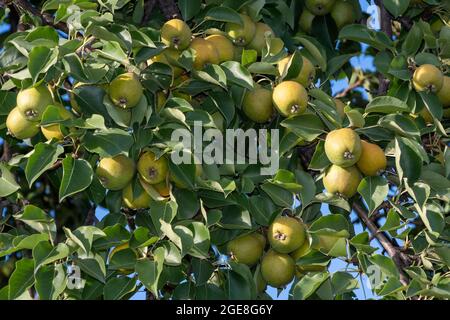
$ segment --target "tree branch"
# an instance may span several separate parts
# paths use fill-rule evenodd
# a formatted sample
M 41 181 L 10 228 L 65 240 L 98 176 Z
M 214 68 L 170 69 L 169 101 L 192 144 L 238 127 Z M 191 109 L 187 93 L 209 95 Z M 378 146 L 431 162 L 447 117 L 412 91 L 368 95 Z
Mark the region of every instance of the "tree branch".
M 348 94 L 354 89 L 360 86 L 364 83 L 365 79 L 364 77 L 359 77 L 357 81 L 350 85 L 342 91 L 335 96 L 335 98 L 340 98 L 344 97 Z
M 392 20 L 391 16 L 384 6 L 383 1 L 381 0 L 375 0 L 376 5 L 380 8 L 380 23 L 381 31 L 383 31 L 390 38 L 388 39 L 392 39 L 393 32 L 392 27 Z M 378 91 L 378 95 L 385 95 L 389 87 L 389 80 L 384 77 L 380 72 L 378 75 L 379 84 Z
M 394 246 L 385 234 L 381 232 L 375 222 L 371 220 L 368 216 L 366 210 L 362 206 L 357 203 L 353 203 L 353 208 L 362 222 L 365 224 L 371 233 L 378 241 L 388 254 L 393 260 L 397 267 L 399 271 L 400 277 L 400 282 L 405 286 L 409 284 L 409 279 L 405 272 L 404 273 L 404 268 L 409 266 L 411 262 L 408 256 L 404 253 L 399 250 L 399 248 Z
M 54 27 L 68 34 L 69 30 L 66 24 L 64 23 L 58 22 L 60 23 L 55 23 L 53 18 L 50 14 L 46 13 L 42 13 L 39 9 L 35 7 L 30 3 L 26 0 L 14 0 L 12 3 L 20 12 L 20 8 L 21 9 L 31 14 L 40 18 L 45 25 L 49 25 Z
M 11 160 L 12 156 L 12 152 L 8 142 L 5 140 L 3 140 L 3 151 L 2 155 L 0 159 L 0 162 L 8 162 Z

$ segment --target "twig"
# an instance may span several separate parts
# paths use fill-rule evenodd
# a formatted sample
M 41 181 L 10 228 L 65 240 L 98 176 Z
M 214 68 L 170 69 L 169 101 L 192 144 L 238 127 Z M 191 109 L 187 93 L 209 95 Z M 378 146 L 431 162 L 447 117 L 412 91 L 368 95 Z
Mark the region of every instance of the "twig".
M 391 256 L 399 271 L 400 277 L 400 282 L 405 286 L 409 284 L 409 279 L 405 272 L 404 273 L 404 268 L 410 265 L 410 260 L 408 256 L 392 244 L 385 234 L 381 232 L 375 222 L 371 220 L 368 216 L 366 210 L 362 206 L 357 203 L 353 203 L 353 208 L 362 222 L 366 225 L 371 233 L 378 241 L 385 250 L 389 256 Z
M 85 221 L 84 220 L 84 225 L 88 226 L 93 225 L 96 221 L 97 220 L 95 215 L 96 207 L 95 205 L 92 205 L 87 214 Z
M 381 30 L 390 38 L 388 39 L 392 39 L 393 32 L 392 27 L 392 20 L 391 16 L 384 6 L 384 5 L 382 0 L 375 0 L 376 5 L 380 8 L 380 22 Z M 384 77 L 380 72 L 378 75 L 379 84 L 378 91 L 378 95 L 384 95 L 386 94 L 389 87 L 389 80 Z
M 41 13 L 41 11 L 26 0 L 15 0 L 11 3 L 20 11 L 20 9 L 24 10 L 35 16 L 39 17 L 42 21 L 44 24 L 52 26 L 66 33 L 70 32 L 66 24 L 64 23 L 58 22 L 60 23 L 55 23 L 53 18 L 50 14 L 46 13 Z M 9 4 L 8 1 L 7 4 Z
M 3 153 L 0 159 L 0 162 L 8 162 L 11 160 L 12 156 L 12 152 L 8 142 L 5 139 L 3 142 Z
M 350 85 L 342 91 L 336 95 L 335 94 L 335 98 L 340 98 L 344 97 L 348 94 L 354 89 L 360 86 L 364 83 L 365 79 L 364 77 L 359 77 L 357 81 Z

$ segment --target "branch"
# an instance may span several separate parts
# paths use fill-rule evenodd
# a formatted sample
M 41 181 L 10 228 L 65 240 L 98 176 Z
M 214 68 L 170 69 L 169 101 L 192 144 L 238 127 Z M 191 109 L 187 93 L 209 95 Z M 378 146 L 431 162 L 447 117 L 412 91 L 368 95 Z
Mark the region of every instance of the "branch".
M 158 5 L 161 11 L 167 20 L 173 19 L 176 18 L 181 18 L 181 14 L 174 0 L 158 0 Z
M 340 98 L 344 97 L 348 94 L 354 89 L 360 86 L 364 83 L 365 79 L 364 77 L 359 77 L 357 81 L 350 85 L 342 91 L 335 96 L 335 98 Z
M 391 39 L 392 39 L 393 32 L 392 27 L 392 20 L 391 16 L 384 6 L 383 1 L 381 0 L 375 0 L 376 5 L 380 8 L 380 22 L 381 30 L 385 33 L 386 33 L 390 40 Z M 385 95 L 389 87 L 389 80 L 388 80 L 380 73 L 379 72 L 378 78 L 379 80 L 378 95 Z
M 11 160 L 12 156 L 12 152 L 8 142 L 5 139 L 3 142 L 3 153 L 0 159 L 0 162 L 8 162 Z
M 388 254 L 392 258 L 398 269 L 400 274 L 400 282 L 405 286 L 409 284 L 409 278 L 403 270 L 406 266 L 407 268 L 410 264 L 410 260 L 408 256 L 392 244 L 385 234 L 381 232 L 375 222 L 371 220 L 368 216 L 366 210 L 362 206 L 357 203 L 353 203 L 353 208 L 362 222 L 365 224 L 371 233 L 378 241 Z
M 58 22 L 60 23 L 55 23 L 53 18 L 50 14 L 46 13 L 41 13 L 41 11 L 26 0 L 14 0 L 12 4 L 19 10 L 21 9 L 28 12 L 33 15 L 39 17 L 45 25 L 49 25 L 61 30 L 62 31 L 66 33 L 70 32 L 66 24 L 64 23 Z M 9 4 L 8 0 L 5 4 Z
M 91 226 L 89 225 L 94 225 L 94 224 L 96 221 L 97 220 L 95 215 L 96 207 L 95 205 L 92 205 L 90 209 L 87 214 L 86 218 L 84 222 L 84 225 Z

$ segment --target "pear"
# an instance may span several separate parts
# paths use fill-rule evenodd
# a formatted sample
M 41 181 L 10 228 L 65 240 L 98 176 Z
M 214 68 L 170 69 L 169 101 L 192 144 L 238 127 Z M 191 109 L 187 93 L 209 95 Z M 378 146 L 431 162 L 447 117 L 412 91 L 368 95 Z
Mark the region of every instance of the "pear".
M 134 175 L 135 171 L 135 164 L 133 160 L 121 154 L 113 157 L 108 157 L 101 159 L 96 170 L 96 173 L 102 185 L 107 189 L 115 191 L 116 190 L 120 190 L 126 187 L 130 182 Z
M 183 50 L 187 48 L 191 42 L 192 34 L 191 30 L 187 24 L 183 20 L 177 19 L 173 19 L 164 23 L 161 29 L 161 41 L 166 45 L 177 50 Z
M 16 104 L 18 109 L 28 120 L 33 121 L 40 121 L 45 110 L 48 105 L 53 104 L 53 99 L 51 93 L 47 87 L 41 85 L 39 86 L 20 90 L 17 96 Z
M 118 107 L 126 109 L 135 107 L 143 96 L 143 88 L 141 84 L 137 75 L 131 72 L 127 72 L 118 76 L 110 83 L 108 91 L 109 91 L 109 96 L 112 102 Z
M 6 122 L 6 126 L 11 135 L 18 139 L 22 140 L 34 137 L 39 131 L 39 127 L 36 122 L 31 121 L 27 119 L 19 109 L 20 108 L 16 107 L 10 111 L 7 117 Z

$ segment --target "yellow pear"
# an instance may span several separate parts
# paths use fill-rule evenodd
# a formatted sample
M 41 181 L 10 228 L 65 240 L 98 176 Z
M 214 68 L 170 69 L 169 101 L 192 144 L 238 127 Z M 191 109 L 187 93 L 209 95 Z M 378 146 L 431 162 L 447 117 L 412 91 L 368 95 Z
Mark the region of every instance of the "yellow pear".
M 301 69 L 295 78 L 289 80 L 295 81 L 299 83 L 305 87 L 309 87 L 315 78 L 316 72 L 314 66 L 309 59 L 303 56 L 302 59 L 303 60 Z M 289 55 L 278 62 L 278 70 L 280 75 L 283 75 L 286 71 L 292 58 L 292 55 Z
M 386 168 L 387 162 L 386 157 L 383 150 L 377 145 L 363 140 L 361 140 L 361 144 L 362 150 L 361 155 L 357 163 L 356 163 L 359 170 L 366 176 L 374 176 L 379 174 Z
M 298 115 L 304 113 L 306 109 L 308 101 L 308 96 L 307 92 L 303 86 L 297 82 L 288 80 L 289 81 L 284 81 L 277 85 L 273 91 L 272 98 L 274 105 L 281 115 L 285 116 L 289 116 Z
M 126 109 L 134 107 L 138 104 L 143 95 L 143 88 L 141 84 L 137 75 L 131 72 L 127 72 L 118 76 L 110 83 L 109 88 L 109 96 L 114 104 L 119 107 Z
M 166 179 L 168 172 L 168 160 L 163 156 L 157 159 L 154 153 L 150 151 L 145 151 L 140 157 L 137 164 L 137 169 L 140 175 L 144 181 L 150 184 L 157 184 L 162 182 Z
M 344 167 L 352 166 L 359 160 L 361 153 L 361 141 L 357 133 L 353 130 L 349 128 L 343 128 L 334 130 L 328 133 L 325 142 L 324 148 L 327 156 L 331 163 Z
M 108 157 L 101 159 L 96 170 L 96 173 L 100 181 L 105 188 L 111 190 L 120 190 L 126 187 L 130 182 L 134 175 L 135 171 L 135 164 L 133 160 L 129 158 L 122 154 L 112 157 Z
M 299 22 L 298 23 L 299 29 L 303 31 L 308 34 L 311 33 L 313 21 L 315 17 L 315 15 L 305 8 L 302 12 L 299 18 Z
M 61 129 L 61 124 L 52 124 L 45 126 L 41 126 L 41 131 L 47 140 L 51 140 L 54 139 L 60 141 L 64 139 L 64 135 Z M 66 120 L 74 117 L 73 116 L 72 113 L 68 111 L 65 107 L 59 104 L 55 104 L 58 108 L 58 112 L 60 117 L 64 120 Z
M 357 188 L 362 178 L 360 173 L 358 169 L 354 166 L 344 168 L 336 165 L 331 165 L 326 172 L 323 178 L 323 182 L 324 186 L 328 193 L 333 194 L 347 198 L 350 198 L 357 193 Z
M 18 109 L 28 120 L 33 121 L 40 121 L 45 110 L 48 105 L 53 104 L 53 99 L 51 93 L 47 87 L 43 85 L 39 86 L 20 90 L 17 96 L 16 104 Z
M 6 126 L 11 135 L 18 139 L 22 140 L 34 137 L 39 131 L 39 127 L 37 123 L 33 121 L 28 120 L 18 108 L 16 107 L 10 111 L 7 117 L 6 122 Z
M 322 16 L 327 14 L 330 13 L 331 9 L 332 9 L 335 2 L 335 0 L 305 0 L 305 5 L 308 10 L 315 15 Z
M 241 19 L 243 23 L 242 25 L 234 23 L 228 22 L 225 26 L 225 31 L 236 46 L 245 46 L 251 42 L 255 34 L 256 30 L 256 25 L 248 15 L 240 14 Z
M 443 87 L 444 77 L 440 69 L 433 65 L 429 64 L 424 64 L 417 68 L 414 73 L 412 82 L 416 91 L 423 91 L 438 92 Z
M 247 46 L 248 49 L 252 49 L 257 51 L 258 55 L 261 55 L 262 49 L 266 47 L 266 38 L 270 38 L 275 37 L 275 34 L 270 26 L 266 24 L 261 22 L 257 22 L 255 26 L 255 33 L 253 38 L 251 41 Z
M 196 38 L 192 40 L 190 47 L 192 49 L 195 51 L 195 56 L 193 65 L 196 70 L 200 70 L 204 68 L 208 64 L 216 64 L 220 63 L 220 58 L 219 53 L 213 43 L 202 38 Z
M 218 34 L 212 34 L 204 39 L 212 43 L 215 47 L 218 53 L 219 57 L 219 62 L 221 62 L 230 61 L 234 59 L 234 46 L 232 42 L 226 37 L 222 35 Z
M 242 106 L 244 112 L 249 119 L 258 123 L 264 123 L 270 120 L 273 114 L 272 91 L 262 87 L 259 87 L 249 91 L 245 94 Z
M 261 267 L 261 271 L 262 277 L 266 280 L 268 285 L 278 288 L 282 287 L 288 284 L 293 280 L 295 273 L 295 263 L 291 256 L 287 254 L 279 253 L 273 250 L 269 250 L 262 258 Z
M 263 253 L 264 248 L 261 244 L 260 240 L 252 234 L 248 234 L 246 235 L 240 236 L 228 242 L 227 247 L 227 252 L 231 255 L 233 259 L 240 263 L 247 264 L 245 265 L 251 266 L 255 265 L 259 260 Z
M 444 76 L 443 81 L 443 85 L 441 89 L 437 92 L 437 95 L 444 108 L 450 107 L 450 77 L 448 76 Z
M 276 251 L 282 253 L 289 253 L 297 249 L 304 243 L 306 236 L 305 228 L 302 223 L 298 220 L 292 217 L 284 216 L 276 217 L 269 227 L 267 236 L 272 248 Z
M 192 34 L 191 30 L 187 24 L 183 20 L 177 19 L 173 19 L 164 23 L 161 29 L 161 41 L 166 45 L 177 50 L 183 50 L 187 48 L 191 42 Z
M 139 194 L 136 196 L 133 189 L 132 185 L 134 184 L 130 183 L 123 190 L 122 196 L 123 202 L 125 206 L 131 209 L 137 210 L 138 209 L 146 209 L 150 207 L 150 202 L 151 204 L 152 199 L 148 193 L 142 188 L 140 190 Z

